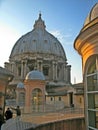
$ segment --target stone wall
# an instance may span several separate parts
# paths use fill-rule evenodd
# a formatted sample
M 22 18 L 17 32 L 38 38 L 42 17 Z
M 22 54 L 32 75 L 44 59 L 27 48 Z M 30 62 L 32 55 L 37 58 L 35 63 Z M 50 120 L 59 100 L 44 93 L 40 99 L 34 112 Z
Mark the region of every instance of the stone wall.
M 25 130 L 86 130 L 85 126 L 85 122 L 84 118 L 72 118 L 74 119 L 61 120 L 53 122 L 45 123 L 46 124 L 41 124 L 35 127 L 32 127 Z

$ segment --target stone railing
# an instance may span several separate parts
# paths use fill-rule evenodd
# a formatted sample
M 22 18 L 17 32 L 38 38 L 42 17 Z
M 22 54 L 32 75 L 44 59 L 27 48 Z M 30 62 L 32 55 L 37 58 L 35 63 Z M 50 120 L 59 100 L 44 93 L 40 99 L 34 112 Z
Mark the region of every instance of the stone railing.
M 38 126 L 33 127 L 33 126 L 29 128 L 25 129 L 26 130 L 86 130 L 85 127 L 85 125 L 84 118 L 75 118 L 73 119 L 68 119 L 51 122 L 46 123 L 38 125 Z

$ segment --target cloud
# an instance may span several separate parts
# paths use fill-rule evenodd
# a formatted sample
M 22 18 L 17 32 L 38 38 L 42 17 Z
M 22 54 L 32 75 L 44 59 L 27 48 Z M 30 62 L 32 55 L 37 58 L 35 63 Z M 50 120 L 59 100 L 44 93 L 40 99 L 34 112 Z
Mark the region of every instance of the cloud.
M 58 38 L 59 41 L 64 44 L 72 44 L 72 37 L 71 33 L 64 34 L 59 30 L 53 30 L 49 32 L 53 35 L 57 38 Z

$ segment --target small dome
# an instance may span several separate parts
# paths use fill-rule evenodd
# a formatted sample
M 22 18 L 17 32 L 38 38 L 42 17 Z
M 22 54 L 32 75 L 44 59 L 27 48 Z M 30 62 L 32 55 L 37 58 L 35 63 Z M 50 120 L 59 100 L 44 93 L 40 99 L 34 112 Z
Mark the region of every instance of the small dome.
M 42 72 L 41 72 L 37 70 L 32 70 L 34 71 L 31 71 L 27 74 L 26 79 L 26 80 L 30 79 L 31 80 L 45 80 L 45 78 Z
M 91 10 L 86 19 L 84 23 L 84 26 L 91 22 L 93 20 L 97 18 L 98 18 L 98 3 L 96 3 Z
M 17 88 L 24 88 L 24 84 L 21 82 L 17 84 Z

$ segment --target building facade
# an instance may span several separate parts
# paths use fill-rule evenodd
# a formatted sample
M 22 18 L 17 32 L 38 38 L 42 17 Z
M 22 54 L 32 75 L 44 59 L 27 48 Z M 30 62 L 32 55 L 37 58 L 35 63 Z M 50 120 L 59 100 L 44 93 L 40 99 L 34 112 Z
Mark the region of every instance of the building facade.
M 79 108 L 84 108 L 83 103 L 84 105 L 83 97 L 84 97 L 83 93 L 83 89 L 77 85 L 73 87 L 71 83 L 71 65 L 68 65 L 66 55 L 64 49 L 62 45 L 56 37 L 55 37 L 46 30 L 46 26 L 44 22 L 41 17 L 40 13 L 38 18 L 35 22 L 33 30 L 27 33 L 18 39 L 14 46 L 13 47 L 9 58 L 9 62 L 5 62 L 5 68 L 13 73 L 14 77 L 12 81 L 9 85 L 7 91 L 7 95 L 8 99 L 11 99 L 11 100 L 7 100 L 12 102 L 13 98 L 15 103 L 13 105 L 17 104 L 21 106 L 25 106 L 25 110 L 26 112 L 37 111 L 55 110 L 73 106 Z M 41 75 L 43 75 L 45 80 L 42 80 L 39 73 L 43 73 Z M 28 76 L 28 74 L 32 75 L 33 76 Z M 30 80 L 29 77 L 33 77 Z M 10 105 L 10 103 L 7 104 Z
M 74 45 L 74 47 L 78 52 L 81 55 L 82 59 L 83 76 L 84 88 L 85 109 L 86 127 L 87 130 L 97 130 L 98 128 L 98 3 L 96 3 L 91 10 L 86 19 L 84 23 L 84 25 L 79 34 L 75 40 Z
M 45 101 L 49 104 L 56 104 L 55 107 L 57 107 L 56 105 L 64 107 L 65 106 L 70 106 L 74 103 L 73 98 L 73 90 L 71 82 L 71 65 L 68 65 L 66 55 L 64 49 L 62 45 L 56 37 L 55 37 L 46 30 L 46 26 L 44 22 L 41 17 L 41 14 L 39 14 L 39 17 L 35 22 L 33 30 L 27 33 L 18 39 L 14 46 L 13 47 L 9 58 L 9 62 L 5 62 L 5 68 L 12 72 L 14 74 L 14 78 L 12 82 L 9 84 L 9 88 L 12 93 L 12 98 L 16 98 L 20 91 L 24 92 L 24 94 L 22 92 L 22 96 L 21 99 L 17 99 L 17 102 L 25 97 L 25 93 L 27 95 L 26 91 L 30 90 L 29 89 L 28 85 L 25 85 L 29 82 L 26 80 L 26 76 L 31 72 L 36 70 L 44 74 L 45 80 L 45 84 L 44 89 L 45 87 L 45 94 L 44 92 L 45 97 Z M 37 84 L 35 92 L 38 93 L 41 89 L 40 85 L 38 86 Z M 34 82 L 34 80 L 30 82 Z M 16 93 L 16 89 L 18 90 Z M 33 88 L 32 90 L 29 91 L 33 91 Z

